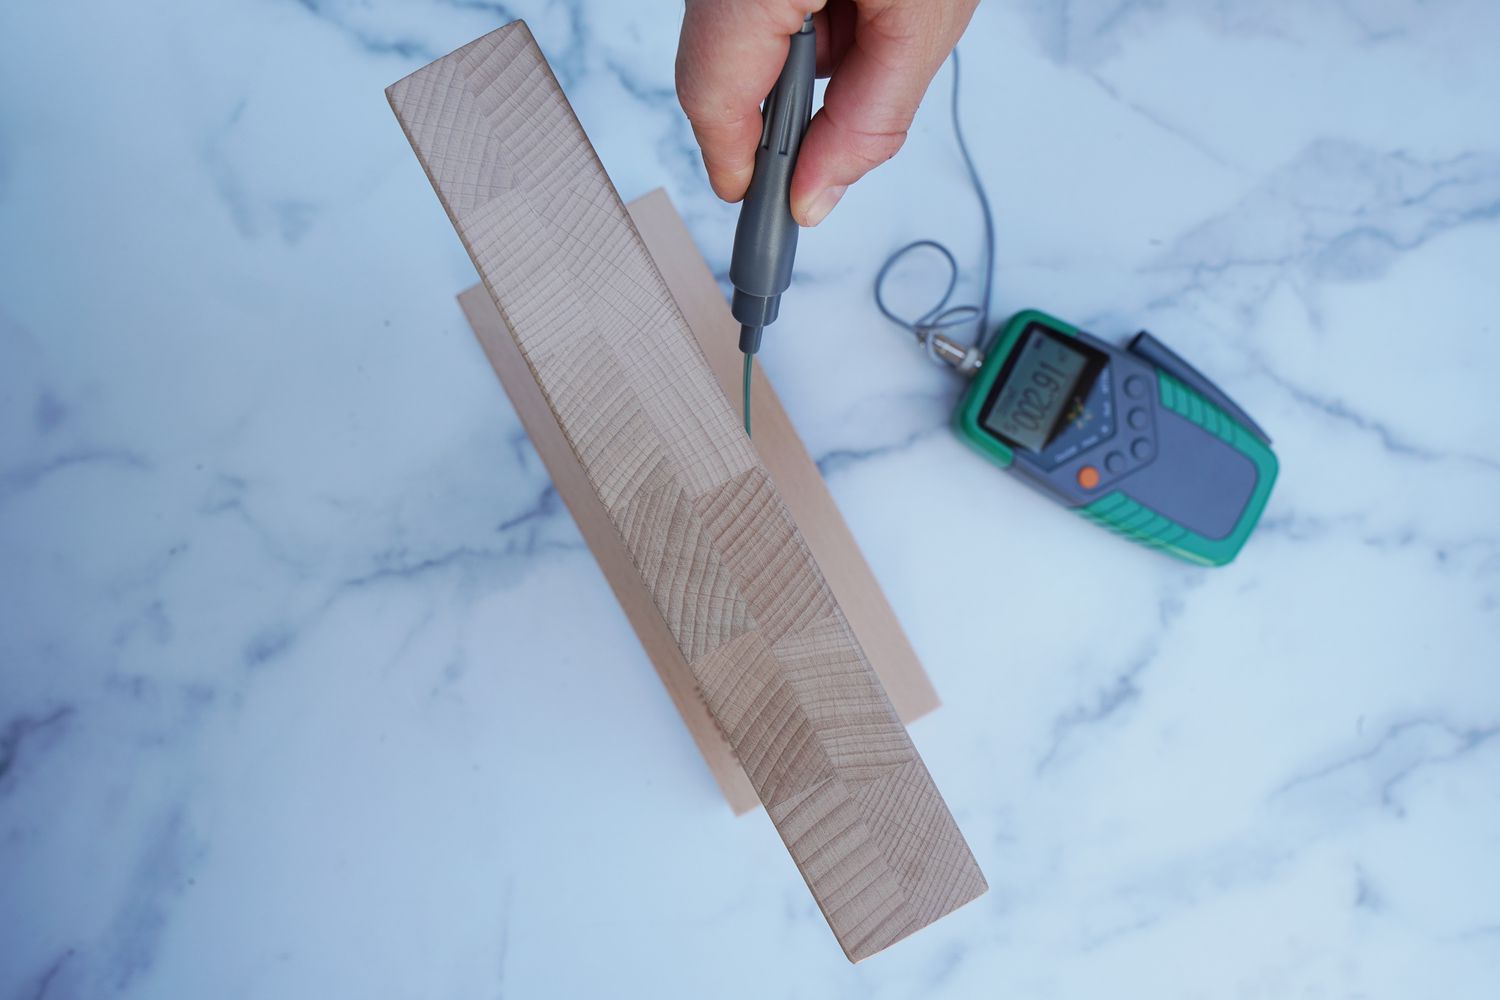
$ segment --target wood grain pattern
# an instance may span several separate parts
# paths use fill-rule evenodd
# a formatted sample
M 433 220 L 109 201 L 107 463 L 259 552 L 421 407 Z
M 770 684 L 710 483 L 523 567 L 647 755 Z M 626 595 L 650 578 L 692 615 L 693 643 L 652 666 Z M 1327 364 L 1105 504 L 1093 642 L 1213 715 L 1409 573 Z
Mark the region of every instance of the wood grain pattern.
M 703 700 L 696 681 L 672 633 L 636 570 L 630 553 L 580 465 L 510 331 L 483 285 L 466 290 L 458 298 L 473 330 L 507 392 L 558 493 L 564 501 L 731 808 L 740 816 L 760 805 L 754 789 Z
M 527 28 L 517 21 L 402 79 L 387 91 L 393 108 L 596 493 L 704 695 L 841 945 L 852 961 L 868 956 L 985 891 L 984 879 L 795 525 L 751 446 Z
M 628 550 L 581 468 L 506 323 L 482 284 L 461 293 L 459 303 L 549 473 L 558 494 L 568 508 L 731 808 L 739 816 L 761 804 L 734 752 L 708 710 L 694 676 L 632 562 Z M 756 435 L 752 442 L 902 722 L 908 724 L 938 707 L 937 695 L 839 511 L 819 471 L 780 404 L 763 367 L 755 370 Z M 729 396 L 740 392 L 741 356 L 737 348 L 739 328 L 718 285 L 665 191 L 658 189 L 627 204 L 630 216 L 722 390 Z
M 751 442 L 777 489 L 902 721 L 908 724 L 939 707 L 939 698 L 831 495 L 823 477 L 784 410 L 762 365 L 754 368 L 755 437 Z M 726 298 L 665 192 L 658 189 L 628 204 L 629 214 L 728 400 L 740 398 L 743 356 L 738 349 L 739 325 L 730 312 Z

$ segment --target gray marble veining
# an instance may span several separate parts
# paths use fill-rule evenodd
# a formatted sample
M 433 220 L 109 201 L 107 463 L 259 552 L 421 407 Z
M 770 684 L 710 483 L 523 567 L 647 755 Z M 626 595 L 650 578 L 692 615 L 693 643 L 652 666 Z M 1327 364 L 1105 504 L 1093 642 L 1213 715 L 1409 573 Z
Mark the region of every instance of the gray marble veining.
M 1260 532 L 1232 568 L 1201 572 L 1126 544 L 1052 505 L 969 454 L 945 428 L 960 387 L 878 316 L 869 284 L 889 249 L 929 235 L 956 248 L 974 290 L 981 232 L 940 99 L 923 108 L 904 153 L 853 189 L 826 224 L 803 238 L 798 280 L 762 357 L 946 702 L 913 734 L 994 887 L 985 898 L 865 965 L 846 965 L 768 822 L 729 816 L 452 300 L 474 275 L 383 101 L 384 85 L 509 18 L 527 17 L 625 197 L 666 185 L 716 274 L 726 269 L 735 212 L 712 199 L 672 88 L 678 5 L 486 0 L 84 3 L 0 9 L 0 997 L 266 997 L 1494 997 L 1500 977 L 1500 327 L 1499 6 L 1481 0 L 1272 2 L 990 0 L 964 40 L 966 126 L 998 214 L 997 312 L 1037 305 L 1115 338 L 1147 326 L 1222 381 L 1274 435 L 1284 471 Z M 938 276 L 906 268 L 899 295 L 921 306 Z

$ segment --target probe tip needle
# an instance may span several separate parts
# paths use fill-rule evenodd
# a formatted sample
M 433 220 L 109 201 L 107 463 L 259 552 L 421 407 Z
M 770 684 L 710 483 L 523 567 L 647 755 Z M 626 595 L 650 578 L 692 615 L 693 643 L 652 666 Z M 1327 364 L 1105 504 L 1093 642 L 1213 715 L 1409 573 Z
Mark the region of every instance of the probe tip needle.
M 743 375 L 742 406 L 743 420 L 745 431 L 748 437 L 752 436 L 751 425 L 751 377 L 754 355 L 747 353 L 744 357 Z

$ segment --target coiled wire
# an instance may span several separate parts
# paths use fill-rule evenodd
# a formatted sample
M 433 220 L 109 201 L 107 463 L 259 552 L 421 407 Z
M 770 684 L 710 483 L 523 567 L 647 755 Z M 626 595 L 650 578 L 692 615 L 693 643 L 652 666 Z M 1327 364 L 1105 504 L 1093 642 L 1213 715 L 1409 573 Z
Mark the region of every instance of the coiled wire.
M 960 59 L 956 47 L 950 57 L 953 69 L 950 109 L 953 129 L 970 182 L 980 204 L 984 226 L 984 273 L 979 304 L 949 304 L 961 273 L 955 256 L 944 244 L 932 239 L 920 239 L 907 244 L 891 254 L 877 273 L 874 284 L 874 296 L 878 309 L 892 322 L 914 334 L 930 359 L 936 364 L 947 364 L 935 352 L 934 334 L 974 323 L 975 328 L 971 343 L 972 349 L 980 348 L 987 331 L 992 291 L 995 249 L 994 221 L 989 199 L 966 142 L 960 118 Z M 914 319 L 895 314 L 884 299 L 884 285 L 891 270 L 910 254 L 920 250 L 932 250 L 943 258 L 949 269 L 947 286 L 935 305 Z

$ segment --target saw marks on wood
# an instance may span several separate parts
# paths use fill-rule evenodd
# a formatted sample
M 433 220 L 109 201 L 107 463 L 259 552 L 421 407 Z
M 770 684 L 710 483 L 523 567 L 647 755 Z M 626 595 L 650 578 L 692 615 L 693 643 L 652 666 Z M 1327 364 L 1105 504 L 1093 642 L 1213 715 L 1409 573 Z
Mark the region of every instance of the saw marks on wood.
M 854 960 L 867 957 L 985 891 L 984 879 L 795 525 L 751 446 L 530 33 L 519 21 L 472 43 L 392 86 L 388 93 L 393 109 L 508 325 L 549 406 L 703 694 L 846 953 Z

